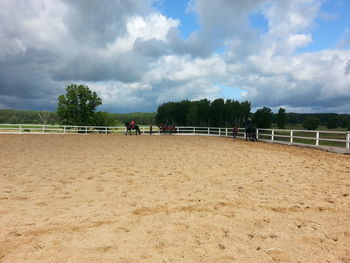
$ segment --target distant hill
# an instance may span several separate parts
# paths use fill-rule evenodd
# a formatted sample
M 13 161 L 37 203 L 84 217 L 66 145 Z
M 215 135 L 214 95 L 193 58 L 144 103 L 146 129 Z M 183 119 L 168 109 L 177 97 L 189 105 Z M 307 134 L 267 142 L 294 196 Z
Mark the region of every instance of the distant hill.
M 287 117 L 287 122 L 290 124 L 301 124 L 305 122 L 308 117 L 316 118 L 320 121 L 320 125 L 327 126 L 330 128 L 331 123 L 333 123 L 334 128 L 339 127 L 346 128 L 350 127 L 350 114 L 325 113 L 286 113 Z M 275 119 L 277 115 L 278 114 L 274 114 Z
M 19 124 L 24 124 L 28 123 L 33 124 L 42 124 L 43 122 L 40 117 L 39 115 L 42 111 L 22 110 L 4 109 L 0 109 L 0 123 Z M 59 120 L 58 116 L 56 112 L 50 112 L 47 124 L 54 124 L 59 122 Z
M 43 122 L 39 115 L 41 111 L 24 110 L 4 109 L 0 109 L 0 123 L 19 124 L 28 124 L 26 123 L 35 124 L 42 124 Z M 138 112 L 136 113 L 121 113 L 123 114 L 115 113 L 107 113 L 110 115 L 120 123 L 124 125 L 124 121 L 128 121 L 135 120 L 137 124 L 143 125 L 147 125 L 154 122 L 156 113 L 144 113 Z M 47 124 L 59 124 L 60 122 L 57 112 L 49 112 L 49 116 L 48 119 Z

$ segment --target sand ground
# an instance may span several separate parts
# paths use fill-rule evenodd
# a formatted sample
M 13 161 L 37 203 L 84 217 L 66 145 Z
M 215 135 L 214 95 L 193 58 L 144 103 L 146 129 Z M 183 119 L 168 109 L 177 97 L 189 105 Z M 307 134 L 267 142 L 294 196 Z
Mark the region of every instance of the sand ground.
M 223 262 L 350 262 L 350 156 L 297 147 L 240 141 L 234 142 L 229 138 L 182 136 L 63 135 L 0 135 L 0 262 L 158 262 L 162 263 Z

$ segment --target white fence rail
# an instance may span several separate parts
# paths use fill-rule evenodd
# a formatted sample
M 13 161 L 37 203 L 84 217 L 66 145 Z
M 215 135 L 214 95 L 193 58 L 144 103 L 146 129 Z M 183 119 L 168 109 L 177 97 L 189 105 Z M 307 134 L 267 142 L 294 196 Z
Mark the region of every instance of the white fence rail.
M 55 125 L 45 125 L 23 124 L 0 124 L 0 134 L 41 134 L 83 134 L 98 133 L 102 134 L 119 133 L 125 133 L 125 127 L 116 127 L 94 126 L 77 126 Z
M 259 140 L 288 143 L 293 144 L 300 144 L 320 146 L 329 146 L 350 149 L 350 131 L 340 131 L 294 130 L 276 129 L 257 129 L 257 136 Z M 91 126 L 76 126 L 54 125 L 43 125 L 21 124 L 0 124 L 0 134 L 91 134 L 95 133 L 104 134 L 124 134 L 126 131 L 125 127 L 117 126 L 113 127 Z M 226 136 L 233 137 L 232 128 L 205 127 L 176 126 L 176 135 L 196 135 L 219 136 Z M 149 126 L 140 126 L 141 134 L 150 134 Z M 237 138 L 245 138 L 244 128 L 239 128 Z M 152 134 L 160 134 L 160 130 L 155 125 L 152 130 Z
M 292 144 L 296 143 L 301 144 L 305 144 L 319 146 L 330 146 L 343 148 L 350 149 L 350 131 L 332 131 L 310 130 L 295 130 L 273 129 L 258 129 L 258 135 L 259 139 L 280 142 L 287 142 Z

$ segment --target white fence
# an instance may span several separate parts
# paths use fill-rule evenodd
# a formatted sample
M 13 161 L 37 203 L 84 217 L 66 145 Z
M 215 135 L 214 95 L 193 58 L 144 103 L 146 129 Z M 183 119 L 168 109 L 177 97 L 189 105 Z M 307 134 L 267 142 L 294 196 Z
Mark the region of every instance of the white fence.
M 299 130 L 271 129 L 257 129 L 257 136 L 259 140 L 295 144 L 300 144 L 320 146 L 328 146 L 342 148 L 349 150 L 350 146 L 350 131 L 321 131 Z M 91 126 L 74 126 L 52 125 L 11 124 L 0 124 L 0 134 L 91 134 L 95 133 L 104 134 L 124 134 L 126 131 L 125 127 L 117 126 L 113 127 Z M 206 127 L 200 127 L 176 126 L 176 135 L 195 135 L 218 136 L 233 136 L 232 128 Z M 140 126 L 141 134 L 150 134 L 149 126 Z M 245 138 L 244 128 L 240 128 L 238 131 L 238 138 Z M 153 134 L 160 134 L 160 131 L 157 126 L 153 126 Z
M 331 131 L 309 130 L 296 130 L 274 129 L 258 129 L 258 137 L 263 140 L 267 140 L 281 142 L 287 142 L 292 144 L 296 143 L 303 144 L 311 144 L 317 146 L 331 146 L 344 148 L 349 149 L 350 147 L 350 131 Z
M 102 134 L 121 133 L 125 133 L 126 130 L 125 127 L 116 127 L 94 126 L 78 126 L 56 125 L 45 125 L 23 124 L 0 124 L 0 134 L 42 134 L 83 134 L 98 133 Z

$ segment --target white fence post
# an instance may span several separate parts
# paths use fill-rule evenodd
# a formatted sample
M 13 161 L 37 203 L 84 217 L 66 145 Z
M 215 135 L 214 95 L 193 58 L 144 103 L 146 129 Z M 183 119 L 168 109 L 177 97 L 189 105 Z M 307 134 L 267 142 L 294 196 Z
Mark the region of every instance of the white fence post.
M 316 146 L 319 146 L 319 133 L 317 130 L 316 135 Z
M 219 128 L 219 137 L 221 134 L 221 128 Z
M 273 142 L 274 138 L 274 131 L 276 130 L 272 130 L 271 135 L 271 139 Z
M 290 133 L 290 143 L 293 143 L 293 130 L 291 130 Z
M 226 127 L 226 133 L 225 133 L 227 137 L 228 135 L 228 129 Z
M 346 138 L 346 148 L 349 149 L 350 147 L 350 131 L 347 131 Z
M 210 133 L 210 127 L 208 127 L 208 136 Z
M 45 131 L 45 125 L 43 125 L 42 132 L 44 135 Z
M 87 134 L 87 126 L 85 126 L 85 134 Z
M 256 132 L 256 138 L 259 139 L 259 129 L 257 129 Z

